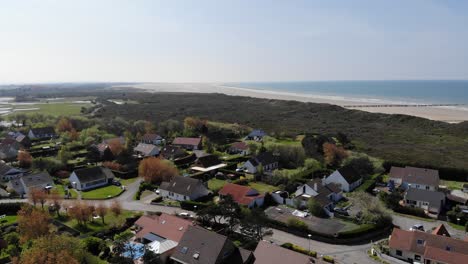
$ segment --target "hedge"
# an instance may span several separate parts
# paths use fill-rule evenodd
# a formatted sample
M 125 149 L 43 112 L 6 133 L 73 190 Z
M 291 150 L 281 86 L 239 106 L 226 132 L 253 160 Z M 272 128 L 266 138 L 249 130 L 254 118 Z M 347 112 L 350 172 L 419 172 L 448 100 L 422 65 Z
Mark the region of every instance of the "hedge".
M 369 232 L 377 229 L 377 226 L 373 224 L 363 224 L 358 227 L 358 228 L 351 230 L 346 231 L 338 233 L 338 237 L 341 238 L 347 238 L 356 237 Z
M 16 215 L 17 213 L 21 208 L 24 204 L 25 203 L 0 203 L 0 215 L 6 214 L 7 215 Z
M 194 210 L 195 206 L 197 206 L 197 210 L 198 210 L 206 208 L 209 204 L 205 203 L 190 201 L 181 201 L 180 203 L 180 207 L 185 210 Z
M 323 260 L 326 262 L 331 263 L 335 263 L 334 259 L 330 256 L 323 256 Z
M 398 213 L 411 215 L 423 218 L 429 218 L 426 214 L 424 210 L 420 208 L 407 207 L 401 206 L 399 206 L 395 208 L 394 211 Z
M 313 251 L 309 251 L 303 248 L 293 244 L 289 243 L 285 243 L 281 245 L 281 247 L 294 251 L 300 253 L 316 258 L 317 256 L 317 252 Z

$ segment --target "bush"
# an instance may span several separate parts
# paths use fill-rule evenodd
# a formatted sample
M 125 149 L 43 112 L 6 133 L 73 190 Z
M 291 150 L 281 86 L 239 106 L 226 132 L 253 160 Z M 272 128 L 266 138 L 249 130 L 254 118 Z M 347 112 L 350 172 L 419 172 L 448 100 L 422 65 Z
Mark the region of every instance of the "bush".
M 16 215 L 17 213 L 21 208 L 23 204 L 24 203 L 0 203 L 0 215 L 4 215 L 2 214 L 9 215 Z
M 157 197 L 150 202 L 154 203 L 159 203 L 163 201 L 163 197 L 159 196 Z
M 402 206 L 399 206 L 393 210 L 398 213 L 411 215 L 423 218 L 429 218 L 425 213 L 425 211 L 424 210 L 420 208 L 406 207 Z
M 323 260 L 326 262 L 331 263 L 335 263 L 334 259 L 330 256 L 323 256 Z
M 290 217 L 287 221 L 287 223 L 288 227 L 293 228 L 300 230 L 308 231 L 308 227 L 306 223 L 296 218 L 292 217 Z
M 209 205 L 206 203 L 204 203 L 192 201 L 182 201 L 181 203 L 180 201 L 180 206 L 182 209 L 189 210 L 194 210 L 195 206 L 197 206 L 197 210 L 203 209 L 207 207 Z
M 316 258 L 317 256 L 317 252 L 313 251 L 309 251 L 303 248 L 293 244 L 289 243 L 284 243 L 286 244 L 282 244 L 281 247 L 297 252 L 310 256 Z
M 348 238 L 357 237 L 364 234 L 368 233 L 377 229 L 377 226 L 373 224 L 362 224 L 364 225 L 360 225 L 358 228 L 342 232 L 341 231 L 338 235 L 339 238 Z

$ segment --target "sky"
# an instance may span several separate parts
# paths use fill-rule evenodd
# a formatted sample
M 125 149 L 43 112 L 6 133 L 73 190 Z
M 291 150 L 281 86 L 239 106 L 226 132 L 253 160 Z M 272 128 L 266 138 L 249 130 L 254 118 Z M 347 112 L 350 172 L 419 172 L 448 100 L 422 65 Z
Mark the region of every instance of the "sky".
M 191 1 L 169 0 L 164 1 L 152 0 L 0 0 L 0 83 L 77 82 L 238 82 L 340 80 L 449 79 L 468 79 L 468 1 L 462 0 L 355 0 L 351 1 L 279 0 L 195 0 Z

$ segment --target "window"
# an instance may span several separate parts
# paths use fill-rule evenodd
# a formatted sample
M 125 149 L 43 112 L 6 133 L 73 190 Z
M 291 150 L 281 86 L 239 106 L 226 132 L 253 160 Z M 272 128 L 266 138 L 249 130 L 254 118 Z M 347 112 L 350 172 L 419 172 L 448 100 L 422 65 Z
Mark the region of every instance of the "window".
M 418 239 L 417 242 L 418 245 L 423 245 L 424 244 L 424 240 L 420 239 Z
M 396 255 L 398 256 L 402 256 L 402 251 L 400 250 L 396 250 Z
M 416 254 L 414 258 L 416 261 L 420 261 L 421 260 L 421 256 L 417 255 Z
M 431 188 L 428 186 L 426 186 L 426 190 L 429 190 Z

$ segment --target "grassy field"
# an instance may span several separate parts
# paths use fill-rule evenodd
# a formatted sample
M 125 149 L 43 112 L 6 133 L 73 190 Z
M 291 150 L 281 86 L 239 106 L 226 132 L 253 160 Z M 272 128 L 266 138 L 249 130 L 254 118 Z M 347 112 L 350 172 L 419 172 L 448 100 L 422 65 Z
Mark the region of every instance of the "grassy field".
M 447 186 L 448 189 L 453 190 L 459 190 L 463 189 L 463 185 L 466 184 L 467 184 L 467 182 L 449 181 L 445 180 L 441 180 L 440 182 L 440 186 L 441 185 Z
M 217 191 L 221 189 L 226 183 L 227 185 L 227 181 L 214 178 L 208 181 L 208 187 L 210 190 Z
M 276 190 L 278 190 L 278 187 L 274 186 L 259 182 L 251 182 L 250 181 L 249 186 L 255 189 L 261 193 L 270 192 L 270 193 Z
M 125 223 L 126 218 L 135 216 L 140 213 L 136 212 L 128 211 L 123 211 L 121 215 L 117 216 L 112 213 L 108 213 L 104 218 L 104 225 L 101 218 L 95 219 L 92 221 L 87 223 L 86 226 L 78 225 L 77 221 L 73 219 L 66 217 L 62 217 L 58 220 L 71 227 L 74 228 L 83 233 L 97 232 L 109 229 L 109 228 L 114 227 L 120 226 Z
M 7 215 L 5 218 L 1 219 L 0 220 L 0 226 L 5 225 L 9 225 L 15 223 L 17 220 L 17 216 L 15 215 Z
M 459 225 L 449 222 L 447 223 L 453 228 L 458 230 L 465 231 L 465 226 Z
M 55 185 L 58 192 L 61 196 L 65 197 L 65 186 L 61 185 Z M 78 197 L 78 193 L 73 189 L 69 189 L 71 196 L 72 199 L 76 199 Z
M 142 178 L 136 177 L 135 178 L 125 179 L 121 179 L 120 181 L 122 185 L 127 186 L 135 182 L 137 180 Z
M 112 185 L 96 189 L 89 191 L 82 191 L 81 194 L 83 199 L 105 199 L 117 196 L 118 195 L 123 191 L 121 187 Z
M 27 113 L 37 113 L 46 115 L 59 116 L 66 116 L 79 115 L 82 107 L 88 107 L 92 104 L 86 103 L 80 103 L 64 102 L 59 103 L 51 103 L 35 104 L 24 106 L 26 105 L 19 106 L 17 105 L 13 107 L 17 111 L 22 109 L 26 109 L 18 112 L 29 114 Z M 28 109 L 36 109 L 34 110 L 26 110 Z

